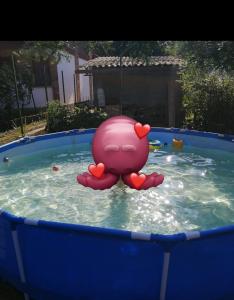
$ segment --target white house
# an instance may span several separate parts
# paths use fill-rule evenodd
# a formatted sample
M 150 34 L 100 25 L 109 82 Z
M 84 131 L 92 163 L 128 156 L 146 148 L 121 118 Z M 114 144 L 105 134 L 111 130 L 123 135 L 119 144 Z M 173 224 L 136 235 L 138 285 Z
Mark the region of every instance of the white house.
M 67 58 L 63 57 L 57 65 L 48 65 L 46 66 L 40 63 L 35 63 L 33 66 L 33 70 L 35 78 L 35 84 L 32 93 L 24 103 L 24 107 L 29 108 L 34 107 L 34 102 L 36 107 L 43 107 L 47 106 L 47 101 L 55 100 L 59 100 L 61 104 L 71 104 L 82 101 L 90 100 L 90 88 L 89 77 L 75 72 L 77 69 L 88 61 L 88 56 L 81 48 L 76 52 L 72 49 L 67 49 L 66 52 Z M 20 47 L 22 42 L 1 41 L 0 44 L 0 59 L 5 60 L 15 48 Z M 45 73 L 47 85 L 45 89 Z
M 77 59 L 79 66 L 81 66 L 87 62 L 88 58 L 86 55 L 80 55 L 76 58 L 77 55 L 71 51 L 67 51 L 66 56 L 68 57 L 63 57 L 57 65 L 48 67 L 47 71 L 48 81 L 47 91 L 48 101 L 54 100 L 55 99 L 59 100 L 61 104 L 72 104 L 78 102 L 90 100 L 90 90 L 89 77 L 82 74 L 76 74 L 75 70 L 77 69 L 76 63 L 76 59 Z M 37 107 L 43 107 L 47 105 L 46 92 L 44 84 L 44 74 L 43 69 L 40 73 L 40 63 L 35 68 L 36 85 L 33 89 L 33 95 L 35 103 Z M 33 101 L 29 101 L 30 102 L 24 106 L 26 107 L 33 107 Z
M 69 61 L 65 58 L 61 59 L 57 66 L 58 81 L 59 89 L 59 99 L 61 103 L 72 104 L 75 102 L 84 101 L 90 100 L 90 92 L 89 77 L 82 74 L 76 74 L 75 72 L 76 68 L 75 63 L 75 55 L 69 54 Z M 79 66 L 83 65 L 88 61 L 80 57 L 79 58 Z M 78 92 L 80 95 L 80 99 L 76 99 L 78 98 Z M 79 84 L 79 91 L 77 88 L 77 84 Z M 79 79 L 77 80 L 76 76 L 79 76 Z M 64 85 L 63 83 L 64 80 Z

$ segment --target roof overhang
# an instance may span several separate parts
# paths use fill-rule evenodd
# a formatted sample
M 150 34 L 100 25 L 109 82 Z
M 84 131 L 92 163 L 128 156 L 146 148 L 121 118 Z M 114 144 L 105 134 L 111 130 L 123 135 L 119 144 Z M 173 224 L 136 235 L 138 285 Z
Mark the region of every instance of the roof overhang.
M 143 69 L 147 68 L 152 70 L 159 69 L 179 69 L 183 66 L 184 62 L 180 59 L 175 57 L 169 56 L 153 56 L 155 57 L 150 57 L 146 60 L 141 58 L 121 57 L 123 58 L 117 57 L 98 57 L 94 59 L 90 60 L 84 65 L 79 67 L 79 70 L 75 71 L 78 73 L 90 74 L 97 73 L 109 70 L 114 71 L 120 69 L 124 70 L 131 69 Z

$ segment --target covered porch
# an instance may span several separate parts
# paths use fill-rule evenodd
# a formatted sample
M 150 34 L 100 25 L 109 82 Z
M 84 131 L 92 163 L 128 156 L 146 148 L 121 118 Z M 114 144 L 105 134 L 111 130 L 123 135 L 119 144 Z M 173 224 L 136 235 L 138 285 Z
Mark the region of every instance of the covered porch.
M 164 56 L 166 57 L 151 57 L 148 62 L 138 59 L 123 57 L 120 66 L 120 59 L 117 57 L 99 57 L 89 61 L 78 71 L 91 77 L 93 98 L 92 100 L 93 104 L 103 107 L 107 110 L 112 111 L 116 114 L 124 114 L 137 119 L 143 122 L 150 122 L 152 126 L 165 126 L 174 127 L 180 125 L 181 102 L 181 95 L 180 86 L 178 82 L 178 71 L 182 64 L 180 59 Z

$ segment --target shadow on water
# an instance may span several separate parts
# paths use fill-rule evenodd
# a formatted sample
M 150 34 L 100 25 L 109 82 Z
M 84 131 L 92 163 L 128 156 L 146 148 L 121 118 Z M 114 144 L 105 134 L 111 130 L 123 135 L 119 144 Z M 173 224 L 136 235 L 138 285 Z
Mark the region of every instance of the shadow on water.
M 109 195 L 110 205 L 109 213 L 107 217 L 103 220 L 103 225 L 108 227 L 117 228 L 125 228 L 127 225 L 129 221 L 129 217 L 128 200 L 130 198 L 130 194 L 127 193 L 127 189 L 128 187 L 120 180 L 111 190 Z

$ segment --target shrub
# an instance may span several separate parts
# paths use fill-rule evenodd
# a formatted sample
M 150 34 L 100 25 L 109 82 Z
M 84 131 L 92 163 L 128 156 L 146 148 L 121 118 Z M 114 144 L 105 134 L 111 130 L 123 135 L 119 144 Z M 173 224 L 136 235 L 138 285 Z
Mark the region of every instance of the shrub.
M 73 109 L 69 109 L 65 106 L 61 105 L 58 101 L 54 101 L 49 103 L 48 111 L 47 130 L 49 132 L 53 132 L 67 130 L 83 128 L 95 128 L 99 126 L 107 118 L 107 114 L 99 108 L 89 108 L 88 106 L 80 107 L 74 107 Z
M 196 69 L 191 67 L 182 73 L 181 81 L 183 93 L 183 105 L 185 113 L 185 125 L 192 127 L 195 129 L 218 132 L 234 133 L 234 77 L 230 74 L 216 70 L 212 72 L 206 73 L 201 70 Z
M 68 128 L 68 111 L 66 107 L 67 106 L 63 106 L 57 101 L 52 101 L 54 102 L 50 102 L 48 107 L 47 124 L 47 128 L 46 128 L 48 132 L 53 132 L 67 130 Z

